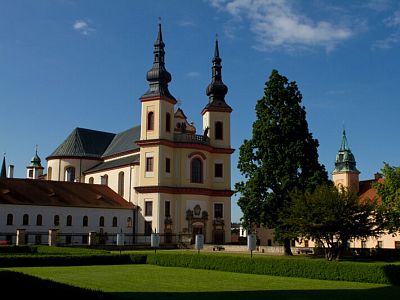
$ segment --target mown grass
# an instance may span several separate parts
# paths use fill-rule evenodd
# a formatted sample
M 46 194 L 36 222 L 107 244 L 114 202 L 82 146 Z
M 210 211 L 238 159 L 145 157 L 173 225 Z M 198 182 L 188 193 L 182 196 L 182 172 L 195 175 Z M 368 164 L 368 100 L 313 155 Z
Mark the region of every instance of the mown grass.
M 343 300 L 350 299 L 396 299 L 400 293 L 400 287 L 377 284 L 373 284 L 339 281 L 318 280 L 298 278 L 279 277 L 205 270 L 170 267 L 162 267 L 151 265 L 109 265 L 105 266 L 51 267 L 11 268 L 7 269 L 43 279 L 55 281 L 59 284 L 71 286 L 77 294 L 76 288 L 82 288 L 88 293 L 86 289 L 99 290 L 94 294 L 87 294 L 94 299 L 108 298 L 113 299 L 195 299 L 241 299 L 245 297 L 249 299 L 325 299 L 339 299 Z M 2 284 L 7 284 L 7 278 L 3 278 L 0 274 Z M 31 293 L 32 297 L 36 296 Z

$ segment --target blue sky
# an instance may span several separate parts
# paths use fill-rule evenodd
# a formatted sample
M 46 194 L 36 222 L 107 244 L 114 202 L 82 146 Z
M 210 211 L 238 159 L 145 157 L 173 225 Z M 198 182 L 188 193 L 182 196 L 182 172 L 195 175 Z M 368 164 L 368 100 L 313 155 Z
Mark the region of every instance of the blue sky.
M 300 1 L 278 0 L 145 1 L 99 0 L 74 1 L 70 0 L 0 0 L 0 151 L 7 153 L 7 163 L 15 165 L 17 177 L 25 177 L 25 169 L 34 153 L 35 145 L 39 144 L 39 154 L 43 161 L 76 126 L 117 133 L 140 123 L 140 109 L 139 97 L 147 90 L 146 72 L 152 67 L 152 53 L 159 16 L 162 20 L 167 70 L 173 75 L 169 90 L 181 103 L 181 107 L 200 130 L 202 121 L 200 112 L 208 100 L 205 90 L 211 79 L 211 62 L 216 33 L 219 37 L 223 69 L 223 79 L 229 90 L 226 100 L 232 108 L 232 147 L 236 149 L 232 161 L 232 185 L 243 178 L 236 168 L 239 148 L 244 139 L 250 137 L 256 101 L 262 97 L 265 83 L 272 69 L 276 69 L 291 81 L 296 81 L 302 94 L 310 130 L 320 143 L 319 152 L 320 160 L 331 173 L 335 157 L 340 145 L 342 128 L 346 128 L 349 144 L 355 156 L 361 179 L 369 179 L 387 162 L 396 166 L 400 165 L 400 140 L 397 135 L 400 104 L 398 88 L 400 84 L 400 1 L 333 1 L 311 0 Z M 238 221 L 241 214 L 233 196 L 232 221 Z

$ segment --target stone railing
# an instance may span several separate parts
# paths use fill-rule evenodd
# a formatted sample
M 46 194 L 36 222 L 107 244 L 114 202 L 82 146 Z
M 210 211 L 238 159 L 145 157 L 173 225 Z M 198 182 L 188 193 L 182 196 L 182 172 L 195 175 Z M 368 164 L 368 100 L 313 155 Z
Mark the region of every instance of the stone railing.
M 193 134 L 185 133 L 175 133 L 174 136 L 174 141 L 176 142 L 191 143 L 204 144 L 208 145 L 210 144 L 210 140 L 209 137 L 202 135 Z

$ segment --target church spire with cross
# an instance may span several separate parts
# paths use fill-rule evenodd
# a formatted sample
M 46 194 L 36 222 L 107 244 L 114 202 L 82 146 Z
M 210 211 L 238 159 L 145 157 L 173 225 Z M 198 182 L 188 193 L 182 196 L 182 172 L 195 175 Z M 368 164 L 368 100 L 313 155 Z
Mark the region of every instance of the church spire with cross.
M 171 94 L 168 89 L 168 84 L 172 78 L 170 73 L 166 70 L 165 65 L 165 51 L 164 49 L 165 45 L 163 41 L 161 22 L 159 18 L 158 31 L 156 40 L 154 44 L 154 48 L 153 52 L 154 56 L 153 65 L 151 69 L 147 73 L 146 78 L 149 83 L 149 90 L 141 97 L 144 98 L 158 96 L 164 96 L 172 100 L 176 100 Z

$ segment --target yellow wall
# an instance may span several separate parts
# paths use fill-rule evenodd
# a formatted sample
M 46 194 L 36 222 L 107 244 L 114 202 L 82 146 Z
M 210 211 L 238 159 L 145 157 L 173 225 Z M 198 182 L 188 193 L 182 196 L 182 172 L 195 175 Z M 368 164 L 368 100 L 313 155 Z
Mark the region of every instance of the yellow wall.
M 213 147 L 226 148 L 231 148 L 230 133 L 230 113 L 226 112 L 222 112 L 206 111 L 203 116 L 203 131 L 207 127 L 209 127 L 209 132 L 208 136 L 209 136 L 211 140 L 211 144 Z M 215 140 L 215 122 L 219 121 L 223 123 L 223 140 Z

